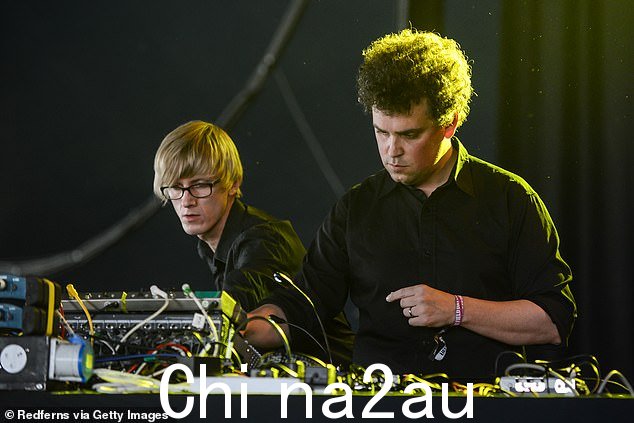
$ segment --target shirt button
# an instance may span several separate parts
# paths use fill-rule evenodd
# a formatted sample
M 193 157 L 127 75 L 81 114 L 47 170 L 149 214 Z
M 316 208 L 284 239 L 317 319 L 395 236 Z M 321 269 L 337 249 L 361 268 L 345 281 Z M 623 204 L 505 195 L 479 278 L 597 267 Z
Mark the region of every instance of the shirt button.
M 429 249 L 425 249 L 424 252 L 423 252 L 426 257 L 432 256 L 431 255 L 431 251 Z

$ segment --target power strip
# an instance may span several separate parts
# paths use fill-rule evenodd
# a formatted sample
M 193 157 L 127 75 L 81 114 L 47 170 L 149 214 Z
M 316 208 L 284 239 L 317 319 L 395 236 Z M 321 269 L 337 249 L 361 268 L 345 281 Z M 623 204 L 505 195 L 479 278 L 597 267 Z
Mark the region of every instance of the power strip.
M 574 396 L 578 395 L 575 389 L 575 380 L 571 378 L 544 377 L 544 376 L 537 377 L 517 376 L 502 376 L 499 383 L 501 389 L 522 396 Z

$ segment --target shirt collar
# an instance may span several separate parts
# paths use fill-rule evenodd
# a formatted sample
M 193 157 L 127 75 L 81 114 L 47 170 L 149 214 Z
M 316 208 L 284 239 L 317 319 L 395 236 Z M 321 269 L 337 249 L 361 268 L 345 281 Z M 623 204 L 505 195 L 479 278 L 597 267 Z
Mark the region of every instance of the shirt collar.
M 458 139 L 455 137 L 451 139 L 452 146 L 458 150 L 458 157 L 450 176 L 450 180 L 454 181 L 458 187 L 460 189 L 471 196 L 474 196 L 474 192 L 473 183 L 470 166 L 470 156 L 466 149 Z M 396 182 L 390 177 L 388 172 L 384 169 L 381 173 L 383 174 L 383 182 L 379 192 L 380 197 L 386 195 L 393 190 L 402 184 Z
M 466 149 L 458 139 L 455 136 L 452 140 L 452 145 L 458 149 L 458 157 L 450 178 L 454 179 L 458 187 L 463 191 L 473 197 L 475 194 L 471 170 L 471 163 L 470 156 Z
M 211 257 L 226 263 L 231 246 L 236 238 L 240 233 L 242 229 L 241 224 L 242 218 L 246 212 L 246 207 L 240 200 L 236 198 L 232 205 L 224 227 L 215 254 L 205 242 L 199 239 L 197 245 L 198 253 L 202 258 Z

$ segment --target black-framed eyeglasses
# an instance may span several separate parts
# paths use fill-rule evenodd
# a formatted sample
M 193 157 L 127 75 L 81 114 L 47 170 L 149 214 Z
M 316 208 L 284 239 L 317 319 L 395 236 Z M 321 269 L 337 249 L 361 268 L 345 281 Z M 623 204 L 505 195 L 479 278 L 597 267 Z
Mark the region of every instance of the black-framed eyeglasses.
M 218 181 L 218 180 L 211 182 L 203 182 L 194 184 L 188 187 L 175 186 L 171 186 L 161 187 L 161 192 L 166 199 L 171 200 L 177 200 L 182 198 L 186 190 L 193 197 L 198 198 L 202 198 L 209 197 L 213 191 L 213 187 Z

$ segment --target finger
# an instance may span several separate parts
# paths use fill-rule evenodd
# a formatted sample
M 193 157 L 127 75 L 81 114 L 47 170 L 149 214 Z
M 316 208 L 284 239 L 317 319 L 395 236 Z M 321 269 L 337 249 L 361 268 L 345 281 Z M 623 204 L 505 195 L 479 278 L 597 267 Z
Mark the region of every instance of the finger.
M 386 298 L 386 302 L 391 302 L 414 295 L 414 294 L 413 290 L 414 286 L 410 286 L 408 287 L 402 288 L 396 291 L 390 292 Z
M 414 326 L 418 327 L 425 326 L 424 324 L 421 324 L 419 315 L 408 319 L 408 325 L 410 326 Z
M 408 296 L 410 297 L 405 297 L 400 300 L 399 303 L 400 307 L 403 308 L 413 307 L 417 305 L 416 297 L 412 296 Z
M 405 317 L 410 319 L 413 318 L 417 317 L 415 310 L 415 306 L 410 306 L 402 309 L 402 313 Z

